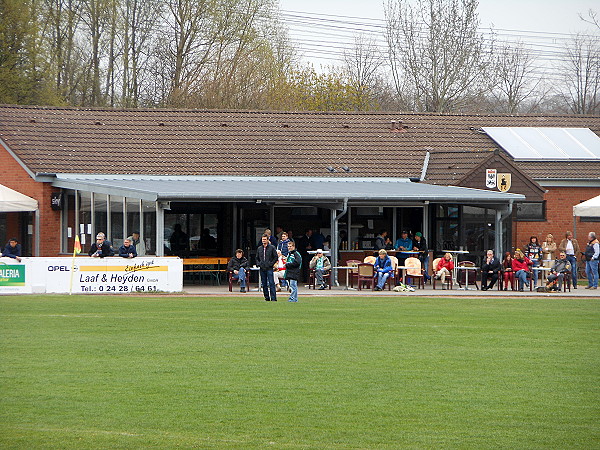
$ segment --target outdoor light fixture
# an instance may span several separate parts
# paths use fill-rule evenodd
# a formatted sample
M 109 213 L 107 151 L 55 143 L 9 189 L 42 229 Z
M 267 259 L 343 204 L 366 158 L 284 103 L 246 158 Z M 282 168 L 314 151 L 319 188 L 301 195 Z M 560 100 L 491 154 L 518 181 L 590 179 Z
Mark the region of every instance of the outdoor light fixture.
M 256 202 L 257 204 L 261 204 L 262 202 L 262 200 L 261 199 L 257 199 Z

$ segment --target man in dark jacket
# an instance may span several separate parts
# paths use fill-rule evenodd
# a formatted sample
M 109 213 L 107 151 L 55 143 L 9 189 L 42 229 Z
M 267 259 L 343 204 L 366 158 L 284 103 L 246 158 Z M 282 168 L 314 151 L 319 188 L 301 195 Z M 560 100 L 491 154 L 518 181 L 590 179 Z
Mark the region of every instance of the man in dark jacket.
M 227 269 L 232 275 L 232 279 L 239 281 L 240 285 L 240 292 L 246 292 L 246 272 L 248 267 L 248 263 L 245 257 L 242 249 L 237 249 L 234 257 L 231 258 L 227 265 Z
M 561 291 L 565 273 L 568 272 L 570 273 L 572 268 L 570 263 L 567 259 L 566 251 L 560 251 L 559 258 L 555 260 L 549 274 L 547 278 L 546 288 L 554 288 L 554 284 L 558 284 L 557 290 Z
M 129 238 L 125 238 L 123 244 L 119 249 L 119 256 L 125 258 L 132 258 L 137 257 L 137 252 L 135 246 L 134 246 Z
M 103 233 L 99 233 L 96 237 L 96 241 L 91 247 L 88 253 L 90 257 L 100 257 L 100 258 L 113 256 L 114 254 L 110 246 L 106 240 Z
M 0 256 L 7 257 L 15 259 L 19 262 L 21 262 L 21 246 L 18 242 L 16 238 L 11 238 L 0 255 Z
M 257 248 L 257 264 L 259 268 L 260 275 L 265 301 L 277 301 L 276 294 L 276 289 L 273 272 L 274 266 L 277 262 L 278 258 L 275 247 L 269 241 L 269 237 L 267 234 L 263 234 L 262 239 L 262 245 Z
M 493 250 L 488 250 L 487 253 L 486 258 L 483 263 L 481 269 L 481 276 L 482 290 L 492 289 L 494 285 L 498 279 L 498 275 L 501 268 L 501 263 L 499 259 L 495 256 Z M 488 277 L 491 280 L 488 286 Z
M 285 279 L 289 281 L 290 291 L 289 302 L 298 302 L 297 285 L 298 279 L 300 275 L 302 263 L 302 258 L 299 252 L 295 248 L 295 244 L 293 240 L 288 243 L 288 250 L 289 250 L 286 262 L 286 268 Z

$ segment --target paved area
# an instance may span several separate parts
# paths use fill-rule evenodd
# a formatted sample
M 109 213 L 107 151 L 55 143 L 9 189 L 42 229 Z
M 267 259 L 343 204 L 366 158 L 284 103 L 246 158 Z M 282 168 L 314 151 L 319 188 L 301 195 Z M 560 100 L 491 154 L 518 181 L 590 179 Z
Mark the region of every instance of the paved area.
M 396 292 L 387 290 L 376 292 L 369 289 L 363 290 L 347 290 L 344 286 L 334 287 L 330 290 L 314 290 L 304 286 L 299 286 L 299 295 L 300 299 L 304 296 L 428 296 L 451 297 L 545 297 L 579 297 L 600 298 L 600 290 L 587 290 L 583 285 L 569 292 L 545 293 L 531 292 L 527 290 L 523 292 L 513 291 L 499 291 L 495 289 L 486 291 L 476 290 L 474 287 L 468 290 L 455 289 L 445 290 L 438 289 L 434 290 L 428 285 L 423 289 L 418 289 L 413 292 Z M 262 293 L 254 286 L 250 292 L 243 294 L 239 292 L 239 285 L 234 285 L 233 292 L 229 292 L 227 284 L 218 286 L 214 285 L 195 285 L 184 285 L 184 294 L 210 296 L 235 296 L 262 297 Z M 284 290 L 277 295 L 282 299 L 286 299 L 288 295 Z

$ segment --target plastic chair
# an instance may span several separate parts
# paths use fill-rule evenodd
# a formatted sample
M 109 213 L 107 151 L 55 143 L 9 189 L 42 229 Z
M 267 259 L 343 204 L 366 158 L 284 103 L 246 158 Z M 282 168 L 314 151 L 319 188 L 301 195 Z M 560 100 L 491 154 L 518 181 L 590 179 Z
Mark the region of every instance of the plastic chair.
M 310 269 L 309 280 L 309 290 L 312 286 L 312 289 L 316 289 L 316 278 L 315 269 Z M 326 283 L 327 283 L 329 290 L 331 290 L 331 272 L 330 270 L 323 274 L 323 278 Z
M 418 281 L 417 282 L 417 287 L 424 289 L 424 272 L 421 265 L 421 261 L 417 258 L 413 257 L 410 257 L 405 260 L 405 266 L 410 268 L 406 270 L 406 278 L 405 283 L 409 285 L 409 278 L 414 284 L 414 280 Z
M 398 269 L 399 262 L 397 257 L 392 255 L 388 255 L 392 263 L 392 266 L 394 270 L 393 280 L 395 285 L 398 285 L 400 276 L 400 272 Z
M 347 269 L 349 270 L 349 275 L 350 285 L 353 289 L 354 284 L 354 280 L 358 278 L 358 273 L 357 269 Z M 349 267 L 355 267 L 357 268 L 361 261 L 357 260 L 347 260 L 345 265 Z
M 375 286 L 375 279 L 374 277 L 375 273 L 373 264 L 365 263 L 359 263 L 357 267 L 358 281 L 357 279 L 358 285 L 358 290 L 362 290 L 363 284 L 368 284 L 371 290 L 373 290 Z
M 441 280 L 436 280 L 435 275 L 437 271 L 437 266 L 441 258 L 435 258 L 433 262 L 432 279 L 433 281 L 432 286 L 435 291 L 436 287 L 436 281 L 440 281 Z M 446 277 L 445 281 L 447 288 L 451 290 L 453 289 L 453 285 L 452 274 L 448 274 L 450 275 Z
M 368 256 L 364 258 L 363 262 L 366 263 L 374 265 L 376 261 L 377 258 L 374 256 Z

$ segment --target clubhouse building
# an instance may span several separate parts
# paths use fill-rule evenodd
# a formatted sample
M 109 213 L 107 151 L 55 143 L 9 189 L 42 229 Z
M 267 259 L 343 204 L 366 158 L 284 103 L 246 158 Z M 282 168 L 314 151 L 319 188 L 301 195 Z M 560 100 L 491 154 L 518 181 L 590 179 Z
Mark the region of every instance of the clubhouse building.
M 253 252 L 265 227 L 281 227 L 299 237 L 306 228 L 318 229 L 336 245 L 347 236 L 338 258 L 342 264 L 347 251 L 369 251 L 377 234 L 385 228 L 394 241 L 402 230 L 423 232 L 433 252 L 464 249 L 477 258 L 489 247 L 503 252 L 526 244 L 532 234 L 542 239 L 551 232 L 558 242 L 566 230 L 575 228 L 580 237 L 589 231 L 600 231 L 593 217 L 573 220 L 572 206 L 600 194 L 600 117 L 554 116 L 451 115 L 384 112 L 301 112 L 70 108 L 0 105 L 0 156 L 4 170 L 1 184 L 23 196 L 22 206 L 3 206 L 0 213 L 0 241 L 17 236 L 26 255 L 55 256 L 72 253 L 75 235 L 79 235 L 85 251 L 91 245 L 97 232 L 104 231 L 115 246 L 134 231 L 139 231 L 150 255 L 170 254 L 169 238 L 178 223 L 189 237 L 189 255 L 230 256 L 237 247 Z

